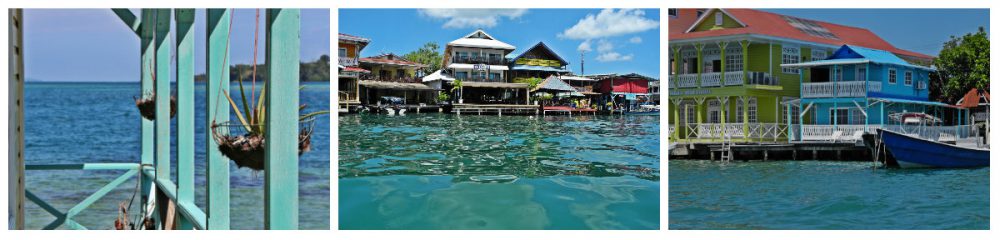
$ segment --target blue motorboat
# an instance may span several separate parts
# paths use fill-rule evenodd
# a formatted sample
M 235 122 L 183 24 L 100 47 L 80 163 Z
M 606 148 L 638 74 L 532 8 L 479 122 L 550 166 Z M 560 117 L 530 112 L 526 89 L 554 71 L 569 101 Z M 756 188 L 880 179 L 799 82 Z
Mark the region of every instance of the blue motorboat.
M 886 151 L 885 162 L 886 166 L 897 166 L 901 168 L 957 168 L 988 167 L 990 163 L 989 160 L 989 147 L 965 146 L 927 139 L 888 130 L 878 129 L 878 136 Z

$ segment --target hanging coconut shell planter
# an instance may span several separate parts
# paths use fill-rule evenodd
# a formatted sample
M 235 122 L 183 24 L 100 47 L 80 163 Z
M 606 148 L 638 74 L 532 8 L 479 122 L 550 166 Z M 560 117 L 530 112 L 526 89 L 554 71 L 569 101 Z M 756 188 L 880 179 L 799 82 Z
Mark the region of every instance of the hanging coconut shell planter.
M 227 122 L 220 124 L 212 125 L 213 137 L 218 144 L 218 148 L 223 155 L 230 159 L 240 168 L 247 168 L 258 171 L 264 170 L 265 152 L 265 139 L 262 132 L 255 131 L 251 129 L 264 129 L 262 125 L 256 125 L 250 126 L 251 131 L 247 132 L 248 127 L 240 123 Z M 311 118 L 300 120 L 298 140 L 298 156 L 311 150 L 311 136 L 314 126 L 314 118 L 310 117 Z
M 156 107 L 155 100 L 155 94 L 145 94 L 144 98 L 138 98 L 134 97 L 135 103 L 142 117 L 148 120 L 155 120 L 156 113 L 155 108 Z M 176 114 L 176 99 L 173 95 L 170 98 L 170 118 L 173 118 Z
M 244 77 L 238 77 L 239 95 L 239 105 L 230 95 L 228 91 L 223 90 L 221 95 L 225 97 L 238 121 L 231 121 L 220 123 L 213 122 L 211 126 L 213 138 L 218 145 L 219 151 L 225 156 L 233 161 L 238 167 L 261 171 L 265 170 L 266 140 L 264 135 L 266 128 L 264 119 L 267 115 L 264 104 L 268 81 L 262 81 L 261 87 L 257 88 L 257 32 L 259 28 L 259 14 L 256 22 L 254 38 L 253 69 L 251 73 L 251 82 L 249 91 L 244 91 Z M 314 128 L 315 116 L 329 113 L 329 111 L 318 111 L 299 115 L 298 156 L 311 150 L 311 137 Z M 307 106 L 303 104 L 299 106 L 300 113 Z M 257 89 L 260 89 L 259 94 L 255 94 Z M 305 86 L 300 86 L 300 90 Z M 218 106 L 218 102 L 214 103 Z

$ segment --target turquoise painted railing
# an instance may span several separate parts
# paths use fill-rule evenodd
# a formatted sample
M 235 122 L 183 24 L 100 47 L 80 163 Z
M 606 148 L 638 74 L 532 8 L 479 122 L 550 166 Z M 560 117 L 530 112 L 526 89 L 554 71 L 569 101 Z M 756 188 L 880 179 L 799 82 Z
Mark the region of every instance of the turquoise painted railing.
M 170 173 L 170 81 L 153 79 L 170 79 L 170 9 L 141 9 L 141 20 L 125 8 L 112 10 L 133 31 L 139 36 L 141 44 L 141 88 L 143 93 L 155 92 L 156 116 L 154 120 L 141 119 L 141 148 L 140 163 L 98 163 L 26 166 L 28 170 L 125 170 L 126 172 L 65 212 L 61 212 L 26 189 L 22 194 L 57 218 L 44 229 L 54 229 L 64 225 L 71 229 L 88 229 L 72 218 L 132 177 L 138 177 L 141 187 L 141 203 L 147 203 L 151 197 L 155 197 L 155 210 L 152 214 L 159 229 L 163 227 L 164 216 L 158 216 L 170 201 L 176 204 L 176 229 L 230 229 L 229 159 L 221 154 L 212 136 L 211 124 L 229 121 L 228 104 L 214 104 L 222 100 L 229 87 L 229 46 L 232 12 L 228 9 L 209 9 L 205 11 L 206 23 L 207 117 L 205 131 L 207 199 L 205 211 L 194 203 L 194 77 L 193 25 L 195 14 L 193 9 L 174 9 L 173 14 L 176 28 L 177 120 L 177 174 L 175 182 Z M 296 9 L 267 9 L 266 14 L 266 62 L 268 70 L 265 101 L 268 114 L 265 119 L 265 195 L 264 222 L 267 229 L 298 229 L 298 101 L 300 12 Z M 149 196 L 154 188 L 157 196 Z

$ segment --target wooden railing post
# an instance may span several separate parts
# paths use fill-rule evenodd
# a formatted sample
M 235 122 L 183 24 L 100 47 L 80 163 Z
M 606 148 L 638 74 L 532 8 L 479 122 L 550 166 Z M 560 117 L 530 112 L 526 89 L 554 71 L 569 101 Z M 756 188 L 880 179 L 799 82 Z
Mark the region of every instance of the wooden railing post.
M 8 136 L 8 228 L 20 230 L 25 228 L 24 207 L 25 198 L 24 155 L 24 72 L 23 57 L 24 53 L 23 42 L 23 9 L 10 8 L 8 12 L 8 67 L 9 98 L 8 103 L 8 131 L 13 131 Z
M 193 44 L 194 30 L 193 26 L 194 18 L 194 9 L 175 9 L 177 55 L 176 65 L 177 83 L 177 129 L 177 203 L 193 203 L 194 199 L 194 127 L 194 64 L 193 57 L 194 53 Z M 190 219 L 180 217 L 179 222 L 179 229 L 192 229 Z
M 206 16 L 206 102 L 206 128 L 204 128 L 207 167 L 206 174 L 207 185 L 206 189 L 207 197 L 206 208 L 207 228 L 213 230 L 217 229 L 226 230 L 230 228 L 230 170 L 229 159 L 222 155 L 214 139 L 211 127 L 213 123 L 222 123 L 229 120 L 230 112 L 224 101 L 221 90 L 228 89 L 230 84 L 228 43 L 230 34 L 229 29 L 231 22 L 231 9 L 206 9 Z
M 266 15 L 267 29 L 266 49 L 267 79 L 266 90 L 265 145 L 265 229 L 298 229 L 298 134 L 299 118 L 298 107 L 300 25 L 300 11 L 296 9 L 267 9 Z

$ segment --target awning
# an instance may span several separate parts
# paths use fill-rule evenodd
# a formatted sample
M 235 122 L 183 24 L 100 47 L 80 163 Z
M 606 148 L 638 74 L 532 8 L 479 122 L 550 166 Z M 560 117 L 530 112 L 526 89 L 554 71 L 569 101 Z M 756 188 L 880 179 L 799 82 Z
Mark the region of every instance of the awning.
M 353 72 L 366 73 L 370 73 L 370 71 L 362 68 L 354 67 L 345 67 L 343 70 L 343 71 L 348 72 Z
M 381 81 L 365 80 L 361 80 L 358 84 L 365 87 L 377 89 L 383 89 L 404 90 L 427 91 L 433 91 L 437 90 L 421 83 L 409 83 L 389 82 Z
M 490 88 L 520 88 L 526 89 L 530 86 L 525 83 L 516 83 L 494 82 L 480 82 L 466 81 L 462 81 L 462 87 Z
M 875 101 L 877 102 L 882 101 L 880 102 L 895 103 L 913 104 L 922 105 L 942 107 L 957 108 L 959 107 L 957 106 L 939 102 L 926 101 L 912 100 L 899 99 L 887 98 L 876 98 Z
M 516 65 L 512 67 L 512 70 L 531 71 L 538 71 L 559 72 L 569 72 L 571 71 L 565 69 L 561 69 L 549 66 L 543 66 L 523 65 Z
M 422 78 L 423 83 L 424 82 L 428 82 L 440 80 L 447 81 L 454 81 L 455 79 L 451 76 L 442 72 L 442 70 L 437 70 L 431 74 Z
M 570 81 L 591 81 L 589 82 L 597 81 L 597 80 L 585 77 L 577 76 L 560 76 L 560 80 L 561 79 L 565 81 L 569 80 Z
M 449 65 L 448 64 L 448 68 L 454 69 L 469 70 L 473 70 L 477 64 L 454 63 L 453 63 Z M 502 65 L 484 65 L 491 71 L 505 71 L 510 69 L 506 66 Z

